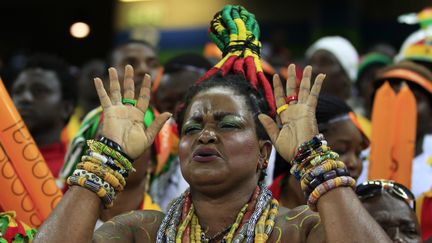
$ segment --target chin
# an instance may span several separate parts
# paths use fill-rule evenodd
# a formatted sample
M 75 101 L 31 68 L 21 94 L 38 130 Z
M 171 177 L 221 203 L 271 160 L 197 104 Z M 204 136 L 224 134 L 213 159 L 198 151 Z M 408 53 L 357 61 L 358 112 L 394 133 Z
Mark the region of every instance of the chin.
M 203 186 L 214 186 L 226 182 L 226 178 L 229 176 L 225 173 L 221 173 L 218 171 L 213 170 L 215 169 L 193 169 L 195 170 L 189 172 L 185 174 L 184 175 L 185 180 L 191 185 L 200 187 Z

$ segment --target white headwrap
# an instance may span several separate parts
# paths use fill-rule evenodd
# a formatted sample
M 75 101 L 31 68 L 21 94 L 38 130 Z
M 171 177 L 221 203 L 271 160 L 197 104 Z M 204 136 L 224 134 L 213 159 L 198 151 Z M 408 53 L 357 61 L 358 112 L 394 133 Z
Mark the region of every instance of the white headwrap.
M 356 50 L 352 44 L 346 39 L 342 37 L 338 36 L 327 36 L 329 37 L 324 37 L 318 40 L 311 46 L 310 46 L 306 52 L 306 57 L 309 59 L 316 51 L 321 50 L 325 50 L 333 54 L 338 60 L 342 67 L 348 75 L 350 79 L 354 82 L 356 81 L 356 77 L 358 68 L 359 60 L 359 56 Z

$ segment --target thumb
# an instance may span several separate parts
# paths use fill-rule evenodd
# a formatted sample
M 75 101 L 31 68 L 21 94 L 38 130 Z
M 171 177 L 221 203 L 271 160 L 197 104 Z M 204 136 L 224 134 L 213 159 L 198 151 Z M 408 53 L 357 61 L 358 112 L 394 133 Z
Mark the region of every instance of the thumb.
M 164 112 L 157 117 L 156 118 L 150 125 L 146 132 L 146 136 L 148 140 L 149 141 L 153 142 L 157 134 L 161 129 L 166 122 L 172 115 L 172 114 L 168 112 Z
M 277 125 L 275 121 L 270 117 L 269 116 L 264 114 L 261 114 L 257 116 L 259 120 L 264 127 L 273 144 L 276 144 L 276 141 L 279 135 L 280 130 Z

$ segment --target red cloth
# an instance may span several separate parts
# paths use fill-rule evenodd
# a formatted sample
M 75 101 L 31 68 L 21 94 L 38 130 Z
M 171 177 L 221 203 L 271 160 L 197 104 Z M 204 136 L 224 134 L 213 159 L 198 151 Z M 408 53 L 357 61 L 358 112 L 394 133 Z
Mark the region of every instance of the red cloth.
M 426 240 L 432 237 L 432 198 L 428 197 L 424 197 L 422 206 L 421 211 L 421 217 L 420 222 L 423 240 Z
M 269 189 L 272 193 L 272 195 L 276 200 L 280 201 L 281 193 L 281 185 L 287 174 L 286 173 L 282 173 L 284 174 L 281 174 L 274 179 L 272 183 L 269 187 Z
M 51 144 L 39 147 L 41 153 L 44 158 L 54 177 L 54 178 L 58 178 L 58 176 L 64 162 L 64 158 L 66 153 L 66 147 L 62 142 L 58 142 L 60 143 Z

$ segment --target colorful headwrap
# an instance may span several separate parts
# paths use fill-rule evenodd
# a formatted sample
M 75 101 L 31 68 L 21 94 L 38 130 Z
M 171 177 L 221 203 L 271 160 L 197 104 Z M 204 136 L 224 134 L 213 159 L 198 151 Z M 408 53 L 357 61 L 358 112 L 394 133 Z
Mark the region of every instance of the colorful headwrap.
M 427 8 L 418 13 L 414 13 L 405 15 L 399 17 L 399 21 L 404 23 L 411 24 L 420 24 L 421 29 L 411 34 L 404 42 L 398 54 L 395 58 L 396 61 L 407 60 L 432 62 L 432 8 Z
M 257 89 L 262 88 L 266 99 L 270 107 L 272 116 L 276 111 L 274 99 L 271 86 L 264 74 L 260 59 L 260 54 L 261 44 L 259 40 L 260 30 L 254 15 L 241 6 L 226 5 L 222 11 L 218 12 L 210 23 L 209 34 L 211 39 L 223 53 L 223 58 L 200 79 L 197 83 L 199 83 L 213 75 L 219 72 L 224 76 L 229 73 L 241 74 L 247 78 L 251 84 L 253 88 Z
M 392 64 L 393 61 L 392 60 L 389 56 L 379 53 L 371 53 L 362 57 L 358 68 L 358 72 L 357 77 L 360 77 L 363 72 L 370 66 L 376 64 L 380 64 L 384 66 L 386 66 Z
M 395 79 L 406 81 L 408 84 L 412 83 L 421 87 L 432 94 L 432 73 L 422 66 L 409 62 L 402 62 L 384 69 L 379 76 L 377 81 L 384 81 L 384 84 L 377 90 L 375 95 L 372 113 L 372 139 L 369 170 L 368 175 L 369 179 L 384 179 L 395 180 L 411 189 L 412 163 L 415 152 L 416 131 L 417 123 L 417 108 L 416 99 L 408 85 L 403 85 L 399 92 L 395 93 L 389 82 Z
M 350 41 L 340 36 L 328 36 L 319 39 L 308 48 L 306 52 L 306 56 L 309 60 L 315 52 L 319 50 L 325 50 L 333 54 L 339 62 L 342 67 L 353 83 L 356 79 L 357 71 L 358 70 L 359 56 L 356 50 Z
M 65 162 L 59 176 L 57 183 L 59 187 L 63 187 L 66 180 L 73 172 L 77 164 L 88 148 L 86 141 L 95 137 L 103 118 L 102 108 L 98 107 L 90 112 L 88 114 L 84 119 L 76 136 L 72 141 L 65 158 Z M 159 132 L 153 144 L 153 148 L 156 155 L 157 164 L 154 176 L 157 176 L 168 169 L 172 160 L 176 157 L 178 144 L 178 138 L 176 125 L 172 122 L 167 122 Z M 149 108 L 145 114 L 144 119 L 144 124 L 147 128 L 159 113 L 154 108 Z

